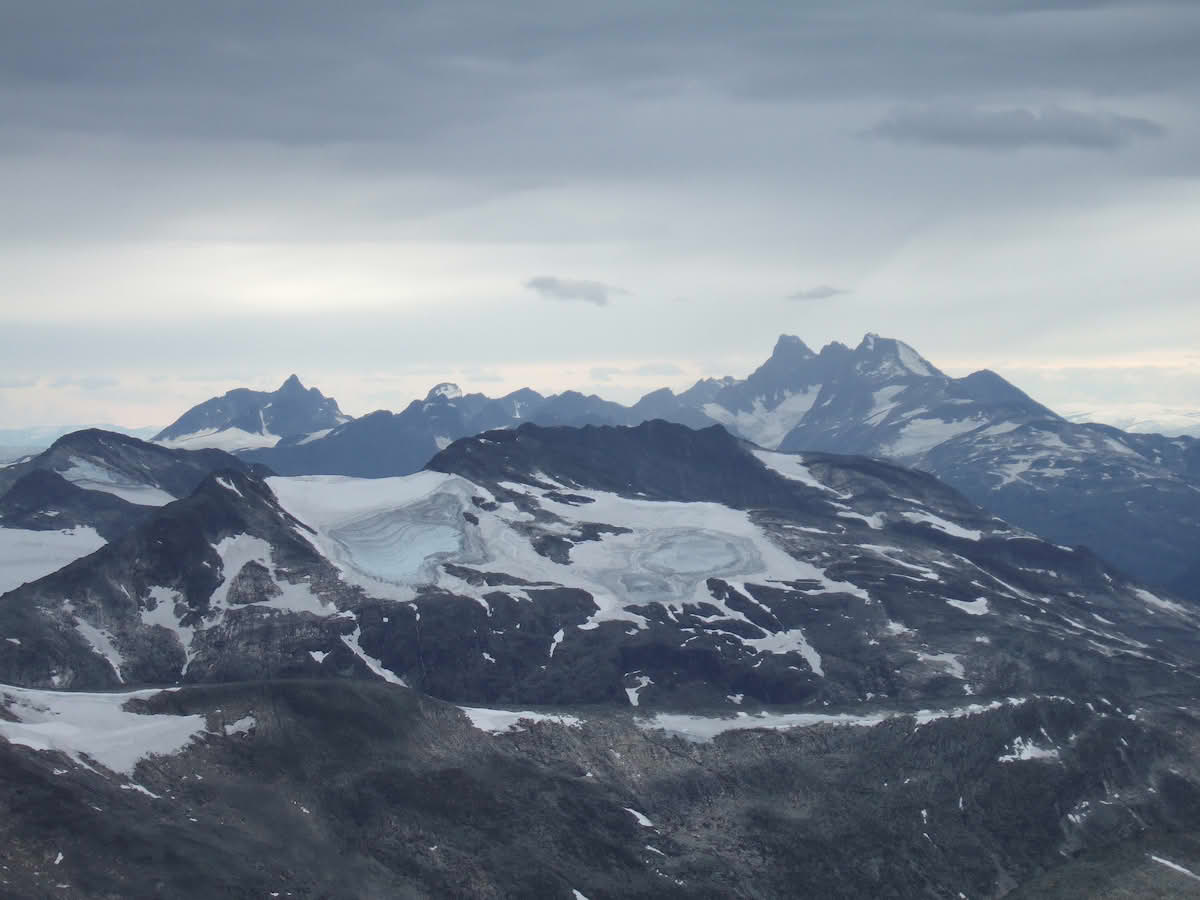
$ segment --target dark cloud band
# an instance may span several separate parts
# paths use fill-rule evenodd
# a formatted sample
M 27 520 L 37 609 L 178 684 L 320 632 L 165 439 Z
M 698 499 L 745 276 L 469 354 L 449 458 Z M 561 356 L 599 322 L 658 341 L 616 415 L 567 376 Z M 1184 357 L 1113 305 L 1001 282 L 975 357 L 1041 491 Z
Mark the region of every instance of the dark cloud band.
M 1166 133 L 1164 127 L 1146 118 L 1112 114 L 1088 113 L 1057 107 L 1038 109 L 1012 108 L 994 110 L 962 107 L 934 107 L 895 112 L 867 131 L 867 136 L 891 141 L 990 150 L 1011 150 L 1035 146 L 1101 150 L 1114 150 L 1137 140 L 1159 137 Z
M 612 296 L 629 294 L 627 290 L 600 282 L 587 280 L 561 278 L 553 276 L 537 276 L 526 282 L 526 287 L 544 298 L 562 301 L 579 301 L 600 306 L 608 305 Z
M 811 301 L 828 299 L 832 297 L 849 293 L 848 290 L 828 285 L 819 285 L 814 287 L 797 291 L 787 297 L 787 299 L 797 301 Z

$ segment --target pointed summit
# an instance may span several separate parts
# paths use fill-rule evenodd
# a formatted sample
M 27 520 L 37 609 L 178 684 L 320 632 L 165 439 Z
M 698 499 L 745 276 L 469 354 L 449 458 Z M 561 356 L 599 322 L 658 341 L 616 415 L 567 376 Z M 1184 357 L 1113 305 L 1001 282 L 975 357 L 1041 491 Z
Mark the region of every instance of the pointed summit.
M 815 356 L 814 352 L 797 336 L 781 334 L 771 354 L 772 359 L 777 358 L 784 358 L 790 361 L 795 360 L 806 360 Z
M 444 382 L 436 385 L 426 394 L 425 403 L 432 402 L 440 399 L 451 401 L 459 399 L 463 396 L 463 392 L 457 384 L 449 382 Z
M 753 390 L 770 393 L 785 387 L 792 388 L 794 384 L 811 384 L 807 371 L 810 367 L 810 362 L 818 356 L 798 337 L 790 335 L 780 335 L 770 357 L 745 381 Z
M 306 388 L 296 374 L 291 374 L 275 392 L 268 392 L 237 388 L 195 406 L 156 436 L 154 442 L 184 449 L 214 448 L 237 451 L 274 446 L 283 436 L 304 435 L 333 428 L 347 421 L 333 397 L 326 397 L 316 388 Z
M 944 377 L 940 371 L 920 355 L 915 349 L 901 341 L 895 339 L 882 337 L 875 333 L 867 333 L 853 353 L 859 359 L 855 368 L 861 374 L 877 374 L 892 377 L 899 376 Z

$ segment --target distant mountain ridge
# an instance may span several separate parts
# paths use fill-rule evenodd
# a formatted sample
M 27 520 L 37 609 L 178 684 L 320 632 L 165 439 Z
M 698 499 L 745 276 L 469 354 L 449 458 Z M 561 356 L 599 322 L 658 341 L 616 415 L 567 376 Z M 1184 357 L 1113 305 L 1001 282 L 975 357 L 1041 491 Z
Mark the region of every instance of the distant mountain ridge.
M 811 407 L 778 443 L 779 449 L 815 449 L 864 454 L 904 461 L 918 458 L 926 451 L 952 437 L 1005 423 L 1061 419 L 1055 414 L 991 371 L 982 370 L 961 378 L 949 378 L 903 342 L 868 334 L 854 351 L 832 343 L 821 352 L 832 357 L 822 373 L 824 379 Z
M 166 446 L 189 449 L 212 448 L 232 450 L 274 446 L 282 437 L 310 435 L 331 429 L 350 420 L 340 410 L 333 397 L 326 397 L 316 388 L 305 388 L 294 373 L 274 393 L 238 388 L 195 406 L 154 436 L 153 440 Z
M 593 395 L 584 395 L 573 391 L 547 396 L 526 388 L 495 399 L 480 393 L 464 394 L 455 383 L 444 382 L 433 387 L 423 400 L 415 400 L 397 414 L 383 409 L 343 423 L 326 433 L 285 439 L 270 447 L 248 449 L 239 453 L 243 458 L 262 463 L 281 475 L 334 474 L 362 477 L 386 477 L 414 473 L 452 441 L 491 429 L 512 427 L 528 421 L 544 425 L 629 424 L 645 420 L 639 412 Z M 702 424 L 715 424 L 702 418 Z
M 448 442 L 486 430 L 529 422 L 548 426 L 597 424 L 632 425 L 658 418 L 701 429 L 719 423 L 736 435 L 770 449 L 781 447 L 865 453 L 904 459 L 952 435 L 998 421 L 1058 420 L 1058 416 L 992 372 L 978 372 L 961 379 L 948 378 L 906 343 L 871 334 L 853 349 L 834 341 L 815 354 L 799 337 L 781 335 L 769 358 L 746 378 L 705 378 L 679 394 L 666 387 L 650 392 L 630 406 L 573 391 L 545 396 L 527 388 L 499 398 L 464 393 L 454 384 L 442 383 L 398 413 L 378 411 L 320 434 L 289 437 L 272 446 L 247 447 L 243 452 L 283 474 L 341 474 L 376 477 L 414 472 Z M 905 434 L 906 410 L 929 409 L 940 425 L 927 435 Z M 889 442 L 902 444 L 905 453 L 887 453 Z M 375 448 L 382 439 L 390 445 L 390 455 Z
M 898 340 L 868 333 L 854 349 L 836 341 L 815 352 L 796 336 L 781 335 L 768 359 L 746 378 L 705 378 L 680 394 L 663 387 L 629 406 L 572 391 L 546 396 L 526 388 L 499 398 L 464 393 L 451 383 L 442 383 L 398 413 L 379 411 L 329 428 L 283 438 L 274 445 L 241 450 L 240 457 L 262 463 L 282 475 L 318 474 L 383 477 L 414 473 L 450 442 L 497 428 L 512 428 L 527 422 L 546 426 L 627 425 L 660 419 L 702 429 L 718 423 L 736 435 L 770 449 L 860 454 L 888 459 L 933 472 L 976 502 L 1015 523 L 1063 544 L 1086 544 L 1133 575 L 1191 596 L 1200 596 L 1193 555 L 1200 542 L 1200 439 L 1122 432 L 1104 425 L 1071 423 L 995 373 L 984 369 L 957 379 L 946 375 L 911 346 Z
M 21 428 L 0 428 L 0 465 L 32 456 L 46 449 L 58 438 L 77 431 L 96 429 L 130 436 L 145 440 L 151 440 L 160 429 L 156 427 L 132 428 L 110 424 L 84 423 L 86 424 L 30 426 Z

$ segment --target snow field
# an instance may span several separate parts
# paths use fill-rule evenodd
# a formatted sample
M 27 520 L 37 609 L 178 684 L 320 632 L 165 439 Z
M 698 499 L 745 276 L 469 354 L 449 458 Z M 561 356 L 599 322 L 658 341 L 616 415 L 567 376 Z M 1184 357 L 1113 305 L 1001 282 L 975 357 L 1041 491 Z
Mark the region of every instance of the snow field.
M 791 480 L 797 481 L 809 487 L 833 494 L 841 499 L 847 499 L 848 495 L 843 494 L 817 480 L 803 461 L 802 457 L 797 454 L 774 452 L 762 450 L 753 450 L 753 455 L 771 470 Z
M 981 427 L 985 421 L 981 416 L 955 421 L 930 418 L 914 418 L 904 425 L 899 434 L 890 444 L 882 448 L 884 455 L 901 459 L 917 456 L 948 440 Z
M 524 730 L 521 722 L 551 722 L 568 727 L 581 727 L 585 721 L 573 715 L 541 713 L 530 711 L 515 711 L 487 708 L 477 708 L 461 706 L 459 708 L 467 717 L 475 728 L 491 734 L 509 733 Z
M 285 509 L 318 532 L 307 538 L 339 568 L 345 580 L 379 596 L 406 601 L 415 598 L 417 585 L 432 584 L 478 599 L 493 588 L 480 589 L 445 573 L 440 565 L 449 562 L 501 572 L 526 581 L 585 589 L 599 608 L 580 628 L 587 630 L 605 621 L 624 621 L 646 628 L 645 619 L 623 607 L 655 601 L 681 613 L 684 603 L 710 603 L 732 620 L 746 617 L 711 596 L 705 582 L 712 577 L 755 583 L 816 581 L 819 591 L 844 591 L 869 602 L 869 594 L 852 584 L 828 579 L 821 568 L 790 557 L 750 520 L 748 513 L 709 503 L 679 503 L 635 500 L 600 491 L 571 489 L 594 502 L 579 507 L 553 501 L 534 488 L 516 483 L 504 486 L 537 497 L 542 507 L 563 520 L 541 526 L 552 533 L 567 534 L 584 522 L 612 523 L 633 529 L 632 534 L 604 535 L 602 540 L 580 542 L 571 548 L 571 565 L 560 565 L 536 553 L 528 539 L 513 527 L 532 520 L 509 502 L 490 513 L 471 504 L 473 495 L 493 500 L 489 491 L 457 476 L 424 471 L 412 476 L 375 480 L 322 476 L 268 479 L 270 486 Z M 760 649 L 775 653 L 802 652 L 817 672 L 821 661 L 798 630 L 759 639 Z M 467 525 L 461 513 L 470 511 L 479 521 L 478 527 Z M 550 645 L 554 650 L 570 636 L 565 634 Z M 536 588 L 528 588 L 524 596 L 536 595 Z
M 36 580 L 54 572 L 73 561 L 99 549 L 107 543 L 92 527 L 85 526 L 63 531 L 37 531 L 21 529 L 0 528 L 0 595 L 26 583 Z
M 128 476 L 117 472 L 80 457 L 72 457 L 70 467 L 59 474 L 68 481 L 83 489 L 108 493 L 134 504 L 152 506 L 161 506 L 174 501 L 178 498 L 156 486 L 134 481 Z
M 712 419 L 725 425 L 762 447 L 773 449 L 797 426 L 813 406 L 820 393 L 822 385 L 813 385 L 802 391 L 795 393 L 788 392 L 784 400 L 773 408 L 766 408 L 763 397 L 756 397 L 749 411 L 731 411 L 714 402 L 704 404 L 702 408 L 704 413 Z
M 44 691 L 6 686 L 0 686 L 0 701 L 17 722 L 0 721 L 0 734 L 11 743 L 39 750 L 62 752 L 80 765 L 90 768 L 89 759 L 115 772 L 131 776 L 138 761 L 150 755 L 170 755 L 185 749 L 206 727 L 205 716 L 142 715 L 124 711 L 123 706 L 128 699 L 150 697 L 162 691 L 155 689 L 121 693 L 85 693 Z
M 232 452 L 243 450 L 275 447 L 281 437 L 267 432 L 255 433 L 236 428 L 225 429 L 207 429 L 184 435 L 178 438 L 161 440 L 155 443 L 167 448 L 192 450 L 213 448 Z
M 955 718 L 981 714 L 1007 706 L 1017 706 L 1026 702 L 1026 698 L 1011 698 L 983 704 L 972 704 L 940 710 L 920 710 L 915 712 L 881 711 L 866 714 L 788 713 L 759 712 L 754 714 L 739 711 L 735 716 L 721 717 L 671 713 L 659 713 L 647 718 L 634 719 L 637 726 L 646 730 L 662 730 L 694 742 L 704 743 L 727 731 L 765 728 L 770 729 L 784 729 L 822 725 L 841 725 L 859 727 L 871 727 L 897 717 L 912 716 L 918 726 L 946 718 Z

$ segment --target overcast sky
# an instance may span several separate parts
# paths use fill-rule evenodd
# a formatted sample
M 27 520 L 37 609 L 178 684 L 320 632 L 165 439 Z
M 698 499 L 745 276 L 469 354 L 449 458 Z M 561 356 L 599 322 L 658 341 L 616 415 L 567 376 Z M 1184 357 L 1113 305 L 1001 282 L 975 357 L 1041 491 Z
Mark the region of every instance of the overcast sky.
M 779 333 L 797 334 L 813 347 L 872 331 L 904 339 L 952 375 L 990 366 L 1049 404 L 1151 402 L 1200 409 L 1200 4 L 1021 0 L 831 0 L 827 2 L 352 2 L 54 2 L 0 7 L 0 426 L 105 421 L 129 425 L 165 424 L 192 404 L 236 386 L 275 387 L 291 372 L 335 395 L 348 413 L 400 407 L 442 379 L 495 395 L 527 384 L 544 392 L 574 388 L 626 401 L 663 384 L 681 389 L 702 375 L 744 375 L 765 358 Z

